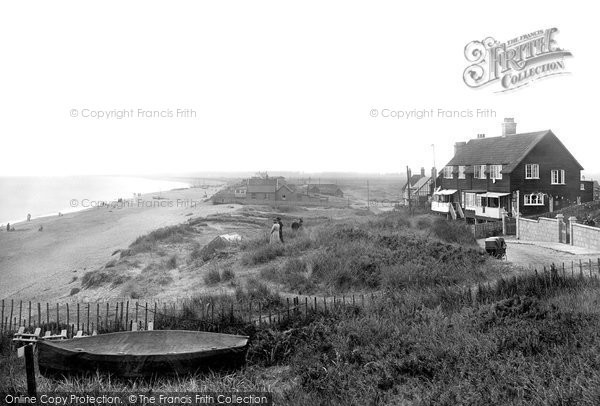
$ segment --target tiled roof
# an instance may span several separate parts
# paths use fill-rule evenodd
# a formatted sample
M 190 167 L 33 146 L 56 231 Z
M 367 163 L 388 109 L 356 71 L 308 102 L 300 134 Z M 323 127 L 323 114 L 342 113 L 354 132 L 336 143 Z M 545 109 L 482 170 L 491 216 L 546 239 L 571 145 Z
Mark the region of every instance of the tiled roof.
M 504 165 L 502 173 L 510 173 L 543 138 L 549 135 L 556 137 L 550 129 L 544 131 L 518 134 L 501 137 L 494 137 L 469 140 L 466 145 L 462 146 L 454 157 L 449 161 L 447 165 L 479 165 L 500 164 Z M 556 138 L 559 143 L 561 142 Z

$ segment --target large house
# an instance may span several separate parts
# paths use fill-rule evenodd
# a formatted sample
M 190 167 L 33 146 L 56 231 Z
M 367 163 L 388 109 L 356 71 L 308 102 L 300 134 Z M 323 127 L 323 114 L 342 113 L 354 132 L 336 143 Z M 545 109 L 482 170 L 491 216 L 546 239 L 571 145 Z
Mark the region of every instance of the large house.
M 438 178 L 438 187 L 434 193 L 432 204 L 432 211 L 450 215 L 454 218 L 465 218 L 469 223 L 502 219 L 502 215 L 515 216 L 519 213 L 526 216 L 550 212 L 566 206 L 590 200 L 589 186 L 581 181 L 580 172 L 583 168 L 551 130 L 517 134 L 514 119 L 508 117 L 502 125 L 502 136 L 486 138 L 482 133 L 467 142 L 456 142 L 455 147 L 455 155 L 442 170 Z

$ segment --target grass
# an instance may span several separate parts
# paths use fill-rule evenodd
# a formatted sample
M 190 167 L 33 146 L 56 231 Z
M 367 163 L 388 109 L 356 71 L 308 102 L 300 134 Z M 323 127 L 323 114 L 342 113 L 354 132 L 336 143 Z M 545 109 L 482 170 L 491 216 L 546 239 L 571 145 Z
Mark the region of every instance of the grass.
M 127 249 L 121 251 L 120 256 L 122 258 L 140 253 L 149 252 L 154 250 L 159 242 L 165 244 L 174 244 L 184 242 L 195 230 L 193 226 L 189 223 L 184 223 L 182 224 L 165 227 L 155 230 L 146 235 L 138 237 Z
M 322 404 L 412 404 L 435 405 L 473 404 L 497 405 L 514 404 L 562 404 L 593 405 L 600 396 L 600 308 L 583 305 L 600 293 L 599 279 L 563 277 L 558 271 L 544 274 L 501 279 L 490 285 L 481 285 L 481 292 L 476 302 L 468 298 L 463 289 L 449 286 L 433 286 L 425 289 L 407 288 L 392 290 L 361 307 L 346 307 L 334 312 L 294 316 L 280 323 L 258 326 L 227 314 L 230 302 L 242 307 L 249 300 L 261 301 L 263 305 L 281 309 L 283 300 L 259 281 L 253 280 L 246 288 L 237 290 L 236 297 L 214 297 L 216 308 L 226 310 L 219 319 L 220 331 L 250 335 L 247 367 L 232 373 L 222 372 L 145 382 L 124 383 L 101 375 L 82 379 L 71 378 L 55 382 L 38 376 L 38 391 L 86 393 L 110 391 L 123 392 L 133 390 L 173 391 L 214 390 L 272 390 L 277 403 L 289 405 Z M 0 368 L 0 391 L 25 391 L 23 360 L 7 354 L 8 338 L 3 338 Z M 169 328 L 198 328 L 202 326 L 183 319 L 196 317 L 206 308 L 207 298 L 189 304 L 178 316 L 163 325 Z M 291 269 L 303 265 L 290 264 Z

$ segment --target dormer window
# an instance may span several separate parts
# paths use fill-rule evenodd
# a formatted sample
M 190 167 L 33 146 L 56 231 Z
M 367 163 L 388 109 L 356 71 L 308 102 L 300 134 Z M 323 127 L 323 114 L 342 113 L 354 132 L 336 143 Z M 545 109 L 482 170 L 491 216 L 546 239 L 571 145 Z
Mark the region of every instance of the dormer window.
M 445 166 L 443 170 L 443 177 L 446 179 L 453 179 L 453 167 L 451 166 Z
M 474 177 L 477 179 L 486 179 L 486 175 L 485 173 L 486 169 L 486 165 L 474 165 Z

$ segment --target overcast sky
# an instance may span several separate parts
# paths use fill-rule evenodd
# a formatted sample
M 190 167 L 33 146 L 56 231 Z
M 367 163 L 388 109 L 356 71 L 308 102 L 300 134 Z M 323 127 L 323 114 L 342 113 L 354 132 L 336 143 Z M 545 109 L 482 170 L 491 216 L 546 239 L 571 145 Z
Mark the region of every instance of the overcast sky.
M 0 8 L 0 155 L 0 175 L 122 174 L 197 171 L 252 171 L 256 170 L 402 172 L 407 164 L 416 169 L 433 166 L 433 147 L 438 168 L 451 158 L 454 142 L 475 137 L 477 133 L 499 136 L 502 117 L 515 117 L 519 132 L 552 129 L 589 173 L 599 173 L 597 126 L 600 74 L 594 9 L 563 1 L 497 2 L 429 2 L 279 1 L 159 2 L 145 1 L 3 2 Z M 468 64 L 463 53 L 466 43 L 490 36 L 502 41 L 549 27 L 558 27 L 557 45 L 574 53 L 564 62 L 570 74 L 543 79 L 515 92 L 495 93 L 491 87 L 474 90 L 466 86 L 461 77 Z M 381 117 L 382 110 L 495 110 L 496 118 L 399 119 Z M 132 117 L 102 119 L 83 116 L 122 110 L 133 111 Z M 139 117 L 139 110 L 172 111 L 174 117 L 154 118 Z M 191 117 L 176 117 L 177 109 L 192 109 Z M 378 109 L 379 117 L 371 117 L 371 109 Z

